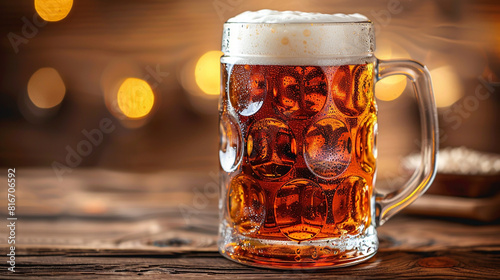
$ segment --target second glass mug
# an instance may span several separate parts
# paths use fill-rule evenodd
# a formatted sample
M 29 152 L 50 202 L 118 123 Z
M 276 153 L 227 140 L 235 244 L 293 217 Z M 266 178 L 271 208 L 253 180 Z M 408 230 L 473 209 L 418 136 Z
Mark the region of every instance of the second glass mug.
M 225 22 L 222 44 L 223 56 L 221 60 L 222 81 L 219 111 L 221 182 L 220 206 L 219 251 L 229 259 L 254 266 L 285 269 L 306 269 L 344 266 L 356 264 L 373 256 L 378 248 L 376 228 L 420 196 L 430 185 L 436 172 L 437 142 L 437 116 L 429 73 L 424 65 L 408 60 L 377 60 L 373 54 L 375 47 L 373 23 L 369 21 L 314 23 L 263 23 Z M 421 125 L 421 164 L 410 179 L 401 189 L 386 195 L 378 194 L 374 189 L 376 165 L 377 108 L 373 92 L 374 82 L 391 75 L 405 75 L 412 81 L 420 111 Z

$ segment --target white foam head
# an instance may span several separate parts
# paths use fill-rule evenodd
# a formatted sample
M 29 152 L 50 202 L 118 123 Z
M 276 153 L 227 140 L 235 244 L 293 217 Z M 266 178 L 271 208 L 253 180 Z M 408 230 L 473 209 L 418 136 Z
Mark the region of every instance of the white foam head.
M 230 19 L 225 23 L 222 44 L 222 49 L 224 53 L 223 62 L 234 62 L 236 58 L 248 60 L 253 64 L 309 64 L 313 62 L 331 64 L 331 62 L 324 62 L 324 60 L 344 60 L 350 58 L 366 58 L 372 56 L 374 49 L 374 32 L 372 23 L 365 16 L 358 14 L 327 14 L 286 11 L 282 12 L 270 10 L 261 10 L 254 12 L 245 12 Z
M 227 20 L 227 22 L 248 23 L 320 23 L 335 22 L 339 23 L 356 22 L 364 22 L 369 21 L 367 17 L 358 13 L 354 14 L 340 14 L 342 13 L 332 14 L 312 13 L 296 11 L 278 11 L 266 9 L 256 11 L 247 11 Z

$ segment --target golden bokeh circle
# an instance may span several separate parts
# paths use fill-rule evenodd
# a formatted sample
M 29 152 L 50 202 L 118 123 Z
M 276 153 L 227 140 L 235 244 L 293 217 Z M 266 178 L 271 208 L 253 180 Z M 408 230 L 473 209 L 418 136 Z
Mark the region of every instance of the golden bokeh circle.
M 72 8 L 73 4 L 73 0 L 35 0 L 34 3 L 35 9 L 39 16 L 46 21 L 53 22 L 59 21 L 63 19 L 68 15 Z
M 60 104 L 65 97 L 66 89 L 65 85 L 60 75 L 56 69 L 48 67 L 38 69 L 35 73 L 33 73 L 28 82 L 27 90 L 28 92 L 28 96 L 32 103 L 37 107 L 43 109 L 48 109 L 56 106 Z
M 126 78 L 123 82 L 119 88 L 117 95 L 117 100 L 118 106 L 121 111 L 126 117 L 134 119 L 143 117 L 149 114 L 153 107 L 155 101 L 155 97 L 152 89 L 149 84 L 145 81 L 141 79 L 137 78 Z
M 219 51 L 208 51 L 199 58 L 196 64 L 195 71 L 195 79 L 198 86 L 205 94 L 210 95 L 220 95 L 220 58 L 223 52 Z

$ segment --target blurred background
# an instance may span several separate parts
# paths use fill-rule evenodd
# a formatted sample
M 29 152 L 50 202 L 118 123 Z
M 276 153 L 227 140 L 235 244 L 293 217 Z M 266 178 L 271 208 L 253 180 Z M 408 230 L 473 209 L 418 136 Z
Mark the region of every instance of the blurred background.
M 295 10 L 328 13 L 363 13 L 375 23 L 377 35 L 377 56 L 382 59 L 410 58 L 426 64 L 432 75 L 437 104 L 439 108 L 441 148 L 463 146 L 484 152 L 499 153 L 500 101 L 498 94 L 500 71 L 500 6 L 497 1 L 462 1 L 458 0 L 430 1 L 405 0 L 347 1 L 292 0 L 287 2 L 273 0 L 259 1 L 228 0 L 192 1 L 133 1 L 73 0 L 39 1 L 2 1 L 0 13 L 1 44 L 0 49 L 0 165 L 4 167 L 39 167 L 57 170 L 71 177 L 65 168 L 98 168 L 129 172 L 149 172 L 169 170 L 186 170 L 203 172 L 218 171 L 218 115 L 217 110 L 220 46 L 222 27 L 225 20 L 243 11 L 260 9 Z M 379 178 L 406 177 L 400 159 L 419 150 L 419 126 L 418 113 L 411 86 L 404 77 L 392 77 L 377 84 L 376 93 L 379 106 Z

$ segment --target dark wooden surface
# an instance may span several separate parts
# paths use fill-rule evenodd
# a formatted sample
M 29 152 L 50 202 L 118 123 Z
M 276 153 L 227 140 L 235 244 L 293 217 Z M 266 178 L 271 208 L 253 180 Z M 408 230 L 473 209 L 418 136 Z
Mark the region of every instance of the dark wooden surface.
M 381 59 L 398 58 L 395 49 L 404 49 L 416 60 L 424 64 L 431 70 L 447 65 L 455 70 L 466 95 L 474 96 L 475 89 L 481 84 L 479 77 L 497 82 L 500 75 L 500 54 L 498 50 L 500 29 L 500 6 L 497 1 L 399 1 L 404 10 L 385 19 L 391 0 L 360 0 L 354 5 L 349 1 L 288 1 L 262 0 L 247 1 L 239 0 L 193 0 L 189 1 L 135 0 L 106 1 L 100 0 L 74 1 L 72 10 L 65 20 L 44 25 L 29 42 L 19 46 L 19 53 L 15 52 L 7 36 L 11 32 L 22 36 L 23 18 L 31 19 L 35 13 L 32 1 L 0 1 L 0 154 L 0 165 L 33 166 L 49 166 L 54 160 L 63 162 L 67 153 L 66 144 L 73 148 L 83 137 L 81 131 L 94 129 L 103 117 L 112 119 L 118 129 L 105 137 L 102 144 L 83 160 L 80 167 L 94 166 L 132 170 L 173 169 L 179 166 L 200 167 L 208 165 L 217 166 L 217 104 L 199 100 L 211 109 L 212 115 L 204 116 L 194 107 L 181 79 L 183 72 L 205 52 L 220 49 L 223 21 L 241 12 L 265 8 L 330 13 L 363 13 L 378 23 L 377 44 Z M 456 104 L 461 107 L 440 110 L 440 126 L 442 137 L 441 147 L 465 145 L 470 148 L 499 153 L 500 102 L 497 94 L 492 93 L 490 99 L 482 101 L 474 112 L 461 112 L 466 97 Z M 156 87 L 158 109 L 152 113 L 150 123 L 138 130 L 125 129 L 108 111 L 104 103 L 104 89 L 116 80 L 131 76 L 142 78 L 148 77 L 147 67 L 157 68 L 168 74 Z M 419 149 L 417 142 L 419 136 L 418 114 L 411 87 L 394 102 L 379 101 L 379 136 L 378 140 L 379 162 L 386 156 L 404 156 Z M 27 84 L 31 75 L 41 67 L 53 67 L 60 73 L 67 89 L 66 96 L 60 110 L 52 118 L 28 117 L 21 114 L 21 100 L 26 97 Z M 378 173 L 398 173 L 398 161 L 382 163 Z M 387 48 L 394 49 L 393 56 L 388 55 Z M 151 85 L 155 85 L 157 81 L 150 78 Z M 445 94 L 456 92 L 450 88 Z
M 446 279 L 498 279 L 500 272 L 500 224 L 419 217 L 400 214 L 378 229 L 381 247 L 376 256 L 364 263 L 352 267 L 315 271 L 286 271 L 252 268 L 229 261 L 218 254 L 216 247 L 218 217 L 216 181 L 211 173 L 166 172 L 162 173 L 134 174 L 91 169 L 74 171 L 59 182 L 51 169 L 17 169 L 17 208 L 18 226 L 16 230 L 16 273 L 9 273 L 3 261 L 0 279 L 121 279 L 125 277 L 148 279 L 263 279 L 334 279 L 357 278 L 391 279 L 399 277 L 413 278 Z M 7 248 L 7 232 L 5 226 L 1 226 L 1 250 L 4 260 Z M 2 199 L 0 212 L 6 217 L 6 201 Z M 0 180 L 6 182 L 7 178 L 3 176 Z

